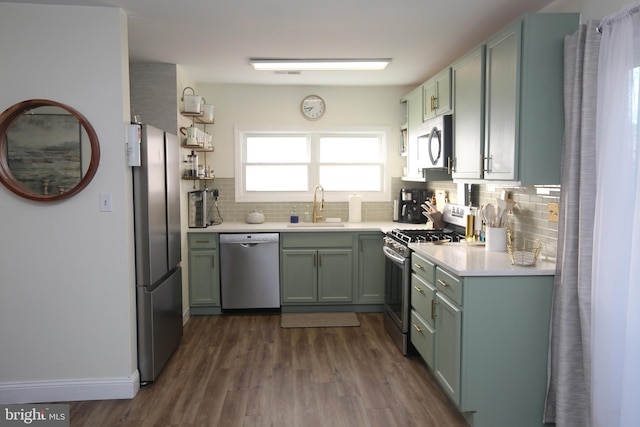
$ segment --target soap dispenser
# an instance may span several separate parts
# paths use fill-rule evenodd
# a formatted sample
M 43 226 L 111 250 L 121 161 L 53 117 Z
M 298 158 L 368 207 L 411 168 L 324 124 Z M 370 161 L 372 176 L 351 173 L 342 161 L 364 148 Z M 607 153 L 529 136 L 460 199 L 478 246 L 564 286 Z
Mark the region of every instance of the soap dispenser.
M 299 222 L 299 218 L 297 213 L 296 210 L 295 206 L 294 206 L 291 213 L 290 218 L 290 222 L 293 223 L 297 223 Z

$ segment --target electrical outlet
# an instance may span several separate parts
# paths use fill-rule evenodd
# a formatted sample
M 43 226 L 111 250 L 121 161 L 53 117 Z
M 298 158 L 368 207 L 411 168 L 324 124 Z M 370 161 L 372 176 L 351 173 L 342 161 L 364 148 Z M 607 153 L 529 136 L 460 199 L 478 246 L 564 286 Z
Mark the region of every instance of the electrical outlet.
M 549 221 L 552 222 L 558 222 L 559 220 L 559 207 L 558 203 L 548 203 L 547 208 L 547 216 Z

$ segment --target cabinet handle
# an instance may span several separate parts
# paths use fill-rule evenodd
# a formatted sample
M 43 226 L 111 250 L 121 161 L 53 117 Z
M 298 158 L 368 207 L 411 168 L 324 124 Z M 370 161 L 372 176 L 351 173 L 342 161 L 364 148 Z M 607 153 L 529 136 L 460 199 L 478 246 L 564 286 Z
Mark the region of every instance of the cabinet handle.
M 413 326 L 417 332 L 422 333 L 422 329 L 419 326 L 415 324 L 413 324 Z
M 212 269 L 215 269 L 215 256 L 212 255 L 211 258 L 211 265 Z
M 317 255 L 315 254 L 314 253 L 313 260 L 313 264 L 314 268 L 317 267 L 317 257 L 316 259 Z
M 482 160 L 482 168 L 484 172 L 491 172 L 492 155 L 487 157 L 483 157 Z M 486 168 L 485 166 L 486 163 Z
M 322 266 L 322 255 L 318 255 L 318 265 L 320 269 Z
M 416 263 L 415 265 L 414 263 L 414 267 L 419 270 L 424 270 L 424 267 L 421 265 Z
M 208 240 L 196 240 L 195 243 L 200 243 L 204 244 L 209 243 L 211 242 Z
M 448 157 L 447 160 L 447 173 L 450 174 L 452 173 L 452 157 Z
M 449 286 L 447 283 L 440 279 L 438 279 L 437 282 L 442 286 L 446 288 L 446 287 L 450 287 Z
M 420 287 L 416 286 L 414 286 L 414 288 L 417 292 L 422 293 L 423 291 Z
M 432 299 L 431 302 L 431 319 L 434 320 L 435 320 L 436 316 L 436 301 Z

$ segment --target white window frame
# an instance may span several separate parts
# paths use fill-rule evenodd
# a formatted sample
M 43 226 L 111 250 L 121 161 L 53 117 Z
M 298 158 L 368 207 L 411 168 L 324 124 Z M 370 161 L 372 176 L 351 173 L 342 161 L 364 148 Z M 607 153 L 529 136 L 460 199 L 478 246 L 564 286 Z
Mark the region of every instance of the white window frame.
M 380 138 L 381 162 L 377 163 L 382 167 L 381 182 L 381 190 L 372 192 L 362 191 L 324 191 L 324 199 L 328 202 L 348 202 L 348 196 L 355 193 L 361 195 L 363 201 L 370 201 L 386 202 L 391 201 L 391 180 L 389 169 L 387 148 L 390 135 L 390 128 L 384 127 L 365 127 L 333 128 L 324 130 L 294 129 L 288 127 L 284 130 L 266 126 L 251 127 L 246 126 L 234 128 L 235 176 L 235 202 L 311 202 L 313 198 L 313 190 L 318 183 L 319 169 L 319 140 L 321 136 L 375 135 Z M 245 191 L 246 140 L 247 136 L 268 136 L 266 135 L 301 136 L 307 136 L 310 145 L 309 180 L 309 187 L 307 191 L 293 192 L 249 192 Z

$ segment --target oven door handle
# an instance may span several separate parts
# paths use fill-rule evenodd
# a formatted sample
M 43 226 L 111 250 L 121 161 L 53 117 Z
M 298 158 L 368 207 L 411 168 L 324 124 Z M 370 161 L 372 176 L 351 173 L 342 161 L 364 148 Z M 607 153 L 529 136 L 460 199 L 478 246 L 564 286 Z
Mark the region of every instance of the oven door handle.
M 404 264 L 405 260 L 405 258 L 401 256 L 396 253 L 391 249 L 385 246 L 383 248 L 383 252 L 385 256 L 395 263 L 400 265 Z

